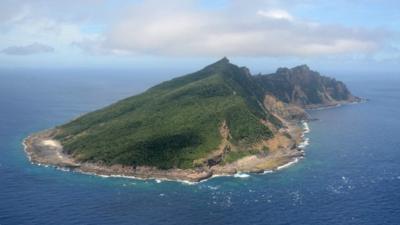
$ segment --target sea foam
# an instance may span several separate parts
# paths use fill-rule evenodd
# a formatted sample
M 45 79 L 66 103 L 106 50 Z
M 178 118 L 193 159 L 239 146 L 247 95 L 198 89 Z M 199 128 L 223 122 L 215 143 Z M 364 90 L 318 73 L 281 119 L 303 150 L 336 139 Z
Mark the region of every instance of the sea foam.
M 244 173 L 239 173 L 241 172 L 234 174 L 234 177 L 237 178 L 247 178 L 251 175 Z
M 303 129 L 303 133 L 306 134 L 310 132 L 310 129 L 307 122 L 303 121 L 302 123 Z
M 277 167 L 276 171 L 277 170 L 280 170 L 288 167 L 298 162 L 299 160 L 299 158 L 295 158 L 294 160 L 287 163 L 281 166 Z
M 222 177 L 226 176 L 228 177 L 233 175 L 221 174 L 214 175 L 207 179 L 202 180 L 198 182 L 194 182 L 185 180 L 175 180 L 164 178 L 158 179 L 160 178 L 142 178 L 133 176 L 121 175 L 113 175 L 115 174 L 110 175 L 98 174 L 91 172 L 86 172 L 79 170 L 72 170 L 68 168 L 56 166 L 51 166 L 57 169 L 63 171 L 71 171 L 75 172 L 76 171 L 85 174 L 94 176 L 98 176 L 104 178 L 120 178 L 140 180 L 153 180 L 157 183 L 161 183 L 164 181 L 176 181 L 185 184 L 190 185 L 194 185 L 199 183 L 204 182 L 212 178 L 218 177 Z M 303 140 L 298 146 L 299 149 L 302 150 L 309 145 L 309 138 L 305 138 L 305 134 L 310 133 L 310 129 L 307 122 L 303 121 L 302 122 L 303 131 L 302 136 Z M 294 160 L 276 168 L 276 170 L 279 170 L 286 168 L 298 162 L 302 157 L 298 157 L 294 159 Z M 243 173 L 238 172 L 232 176 L 238 178 L 247 178 L 251 176 L 249 174 Z M 275 170 L 264 170 L 263 174 L 273 173 Z M 41 166 L 49 167 L 50 165 L 38 163 L 32 163 Z M 24 140 L 23 144 L 25 151 L 27 147 Z M 29 159 L 31 154 L 28 154 Z

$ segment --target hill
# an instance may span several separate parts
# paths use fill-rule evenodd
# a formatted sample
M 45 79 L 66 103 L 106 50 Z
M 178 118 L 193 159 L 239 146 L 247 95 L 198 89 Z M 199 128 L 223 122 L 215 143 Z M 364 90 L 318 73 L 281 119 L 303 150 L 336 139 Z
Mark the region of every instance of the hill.
M 298 125 L 299 119 L 304 118 L 303 107 L 318 105 L 329 105 L 341 101 L 351 101 L 355 99 L 342 83 L 330 78 L 323 77 L 304 66 L 296 67 L 292 69 L 279 69 L 275 74 L 252 76 L 247 68 L 231 64 L 226 57 L 199 71 L 161 83 L 138 95 L 127 98 L 102 109 L 89 113 L 56 128 L 30 136 L 25 141 L 27 151 L 34 162 L 72 167 L 83 171 L 101 174 L 121 174 L 145 177 L 156 177 L 197 181 L 215 174 L 230 174 L 239 171 L 259 171 L 275 168 L 290 161 L 294 158 L 302 155 L 302 149 L 298 146 L 302 140 L 301 130 Z
M 302 65 L 290 69 L 286 68 L 279 68 L 275 73 L 255 76 L 256 81 L 259 82 L 266 92 L 283 102 L 292 104 L 306 108 L 311 108 L 328 106 L 350 101 L 359 101 L 360 99 L 352 95 L 343 82 L 325 76 L 321 76 L 318 72 L 310 70 L 307 65 Z

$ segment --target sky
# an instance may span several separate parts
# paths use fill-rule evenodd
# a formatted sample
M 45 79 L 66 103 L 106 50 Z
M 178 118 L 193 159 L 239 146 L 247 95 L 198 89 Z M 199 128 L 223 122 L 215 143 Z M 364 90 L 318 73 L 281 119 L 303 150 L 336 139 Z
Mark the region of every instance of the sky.
M 337 0 L 333 1 L 313 0 L 113 0 L 0 0 L 0 68 L 140 68 L 198 68 L 226 56 L 233 62 L 248 66 L 256 72 L 284 66 L 290 67 L 301 64 L 307 64 L 314 68 L 324 70 L 361 71 L 400 71 L 400 3 L 396 0 Z

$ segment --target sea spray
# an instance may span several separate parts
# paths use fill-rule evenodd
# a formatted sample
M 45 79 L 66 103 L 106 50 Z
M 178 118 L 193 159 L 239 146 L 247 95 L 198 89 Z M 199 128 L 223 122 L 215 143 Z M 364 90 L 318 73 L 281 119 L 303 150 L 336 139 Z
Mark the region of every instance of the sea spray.
M 306 134 L 310 132 L 310 129 L 307 122 L 306 121 L 302 121 L 303 130 L 303 134 Z
M 251 175 L 244 173 L 243 173 L 237 172 L 239 173 L 235 173 L 233 176 L 236 178 L 247 178 Z
M 161 183 L 164 181 L 176 181 L 184 184 L 191 185 L 201 183 L 213 178 L 226 176 L 227 177 L 241 178 L 241 179 L 250 177 L 250 175 L 245 173 L 238 172 L 232 175 L 230 174 L 217 174 L 213 175 L 209 178 L 196 182 L 184 180 L 163 178 L 158 178 L 152 177 L 146 178 L 142 178 L 134 176 L 122 175 L 113 175 L 115 174 L 107 175 L 99 173 L 90 172 L 86 172 L 79 169 L 73 169 L 66 167 L 54 166 L 45 164 L 37 163 L 33 163 L 31 160 L 31 153 L 27 150 L 27 146 L 24 139 L 23 143 L 24 149 L 27 153 L 29 159 L 32 163 L 40 166 L 51 167 L 66 172 L 66 171 L 73 172 L 77 172 L 88 175 L 97 176 L 104 178 L 120 178 L 140 180 L 153 180 L 157 183 Z M 301 136 L 302 140 L 298 145 L 298 150 L 304 153 L 304 149 L 309 145 L 309 138 L 304 136 L 311 131 L 306 121 L 301 121 L 302 128 L 302 132 Z M 278 167 L 274 170 L 266 170 L 261 174 L 266 174 L 271 173 L 277 170 L 282 170 L 280 169 L 286 168 L 298 162 L 298 161 L 304 157 L 296 157 L 291 161 L 285 164 Z
M 298 158 L 294 158 L 294 160 L 287 163 L 281 166 L 278 166 L 276 170 L 280 170 L 288 167 L 298 162 L 301 157 L 296 157 Z
M 301 121 L 302 127 L 302 134 L 301 136 L 302 140 L 298 145 L 298 150 L 304 153 L 304 149 L 309 145 L 309 138 L 304 135 L 308 134 L 310 131 L 310 129 L 307 122 L 305 121 Z M 291 161 L 283 165 L 277 167 L 276 170 L 280 170 L 289 167 L 294 164 L 298 162 L 300 162 L 298 161 L 304 157 L 302 155 L 301 157 L 297 157 L 295 158 Z M 268 173 L 270 172 L 264 171 L 264 173 Z

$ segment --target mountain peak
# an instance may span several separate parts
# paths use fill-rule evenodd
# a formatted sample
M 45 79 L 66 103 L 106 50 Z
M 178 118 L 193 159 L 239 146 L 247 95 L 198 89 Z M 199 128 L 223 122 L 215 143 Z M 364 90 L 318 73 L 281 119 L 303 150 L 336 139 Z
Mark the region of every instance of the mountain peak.
M 228 58 L 226 57 L 224 57 L 214 63 L 210 65 L 226 65 L 230 64 L 230 62 Z
M 282 74 L 299 73 L 306 73 L 311 71 L 308 65 L 304 64 L 302 65 L 296 66 L 292 68 L 282 67 L 277 69 L 276 73 L 278 74 Z
M 276 70 L 276 74 L 288 74 L 290 71 L 290 69 L 286 67 L 281 67 Z
M 223 58 L 216 62 L 218 63 L 222 63 L 226 64 L 230 63 L 229 59 L 225 56 Z
M 223 57 L 223 58 L 211 64 L 204 68 L 207 69 L 211 69 L 215 70 L 216 69 L 220 70 L 221 69 L 225 69 L 229 67 L 229 66 L 233 66 L 233 63 L 232 65 L 227 57 Z
M 291 70 L 298 71 L 310 71 L 310 67 L 309 69 L 308 65 L 304 64 L 302 65 L 300 65 L 292 68 Z
M 303 64 L 289 69 L 285 67 L 278 69 L 276 73 L 257 77 L 258 81 L 263 84 L 265 90 L 285 103 L 291 103 L 304 108 L 309 108 L 321 106 L 334 105 L 342 101 L 354 101 L 358 99 L 353 96 L 343 83 L 328 77 L 322 76 L 317 72 L 310 69 L 307 65 Z

